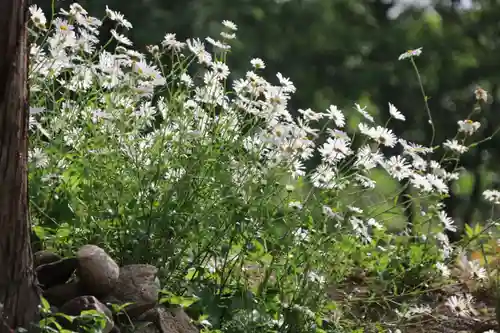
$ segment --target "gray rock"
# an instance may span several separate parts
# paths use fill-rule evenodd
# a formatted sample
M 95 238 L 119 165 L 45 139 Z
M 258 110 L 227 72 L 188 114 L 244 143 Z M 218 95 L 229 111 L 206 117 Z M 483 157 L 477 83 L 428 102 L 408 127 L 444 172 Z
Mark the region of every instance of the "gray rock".
M 180 308 L 168 309 L 162 306 L 159 306 L 155 308 L 148 311 L 141 316 L 141 319 L 154 323 L 156 327 L 160 333 L 198 333 L 199 331 L 191 322 L 191 320 L 187 314 Z
M 62 259 L 62 257 L 55 253 L 48 251 L 43 250 L 37 252 L 33 254 L 34 266 L 36 268 L 41 265 L 46 264 L 47 264 L 58 261 Z
M 85 294 L 80 285 L 77 281 L 75 281 L 68 283 L 54 286 L 43 291 L 43 295 L 51 305 L 60 306 L 73 299 L 81 296 L 86 295 Z
M 81 247 L 77 253 L 78 265 L 78 276 L 79 274 L 81 284 L 86 288 L 87 292 L 99 297 L 108 295 L 114 288 L 120 274 L 119 266 L 116 263 L 102 248 L 94 245 L 86 245 Z
M 155 324 L 151 322 L 135 322 L 134 325 L 134 332 L 139 333 L 160 333 Z
M 112 296 L 124 303 L 128 302 L 132 302 L 139 305 L 146 304 L 156 304 L 158 298 L 158 294 L 160 290 L 160 283 L 158 277 L 157 278 L 158 269 L 152 265 L 140 264 L 135 265 L 128 265 L 121 268 L 119 278 L 112 293 Z

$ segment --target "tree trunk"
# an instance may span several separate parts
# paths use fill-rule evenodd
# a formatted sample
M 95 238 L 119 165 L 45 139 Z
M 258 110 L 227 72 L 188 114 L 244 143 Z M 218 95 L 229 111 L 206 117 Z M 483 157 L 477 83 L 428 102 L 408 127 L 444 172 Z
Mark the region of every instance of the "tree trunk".
M 0 0 L 0 190 L 0 333 L 13 332 L 18 326 L 32 331 L 29 325 L 37 320 L 38 306 L 40 302 L 39 293 L 33 268 L 28 219 L 27 168 L 28 91 L 27 82 L 28 61 L 26 20 L 27 22 L 27 0 Z

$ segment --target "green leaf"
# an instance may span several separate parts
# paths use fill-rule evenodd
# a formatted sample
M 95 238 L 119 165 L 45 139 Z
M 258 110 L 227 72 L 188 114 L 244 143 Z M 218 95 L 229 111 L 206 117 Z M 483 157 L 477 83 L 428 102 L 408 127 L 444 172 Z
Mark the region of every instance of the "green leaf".
M 265 266 L 269 266 L 271 263 L 273 259 L 273 256 L 271 254 L 267 253 L 260 257 L 259 262 L 265 265 Z
M 196 268 L 192 268 L 194 267 L 188 269 L 188 273 L 186 274 L 184 278 L 189 281 L 193 279 L 197 273 L 197 272 Z
M 183 306 L 181 307 L 186 308 L 190 306 L 195 303 L 199 299 L 196 297 L 188 297 L 176 296 L 172 296 L 170 297 L 165 297 L 160 299 L 160 304 L 166 303 L 178 305 Z
M 56 316 L 62 317 L 69 321 L 69 322 L 73 322 L 76 317 L 75 316 L 71 316 L 63 313 L 57 313 L 53 315 Z
M 120 305 L 115 304 L 111 304 L 112 311 L 116 313 L 120 313 L 121 312 L 127 307 L 130 305 L 134 304 L 133 302 L 130 302 Z
M 47 300 L 43 297 L 41 297 L 41 305 L 43 310 L 48 311 L 50 310 L 50 305 Z

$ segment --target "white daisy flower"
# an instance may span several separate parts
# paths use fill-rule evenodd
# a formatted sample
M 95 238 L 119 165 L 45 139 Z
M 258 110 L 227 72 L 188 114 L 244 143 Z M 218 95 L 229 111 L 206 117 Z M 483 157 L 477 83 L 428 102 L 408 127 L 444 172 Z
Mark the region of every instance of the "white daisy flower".
M 45 16 L 42 10 L 36 5 L 33 5 L 29 7 L 30 15 L 30 19 L 32 20 L 36 27 L 43 29 L 44 29 L 47 21 Z
M 107 5 L 105 10 L 107 15 L 110 20 L 115 21 L 120 25 L 128 29 L 132 28 L 132 24 L 127 20 L 124 17 L 120 12 L 114 11 L 108 8 L 108 6 Z
M 263 69 L 265 68 L 265 64 L 263 60 L 259 58 L 255 58 L 250 61 L 250 62 L 254 69 Z
M 329 119 L 333 120 L 333 121 L 337 127 L 341 128 L 345 126 L 345 118 L 342 112 L 334 105 L 330 105 L 326 111 L 327 111 L 324 115 Z
M 437 264 L 436 262 L 436 267 L 441 273 L 444 278 L 448 278 L 451 274 L 451 272 L 449 268 L 444 264 L 440 262 L 438 262 Z
M 120 43 L 128 46 L 132 46 L 132 44 L 131 40 L 127 37 L 116 32 L 116 30 L 112 29 L 110 31 L 113 37 Z
M 450 230 L 448 231 L 454 232 L 457 230 L 455 225 L 454 224 L 454 220 L 447 216 L 446 212 L 442 211 L 438 211 L 438 216 L 445 229 L 446 230 Z
M 407 178 L 411 175 L 411 167 L 404 158 L 399 155 L 395 156 L 393 156 L 388 160 L 385 163 L 385 167 L 389 174 L 393 177 L 399 180 L 401 180 Z
M 373 139 L 379 143 L 385 146 L 390 147 L 394 147 L 397 141 L 397 137 L 393 134 L 392 130 L 379 126 L 378 125 L 373 134 Z
M 463 132 L 467 134 L 467 135 L 471 135 L 477 131 L 480 127 L 482 125 L 478 122 L 475 122 L 471 120 L 467 119 L 466 120 L 462 120 L 458 121 L 459 128 L 459 132 Z
M 468 151 L 468 147 L 461 145 L 457 140 L 453 139 L 454 140 L 446 140 L 443 144 L 443 146 L 457 153 L 462 154 Z
M 466 317 L 470 316 L 470 310 L 472 298 L 467 298 L 460 295 L 454 295 L 449 297 L 445 303 L 446 306 L 455 314 L 459 316 Z
M 489 201 L 489 202 L 497 205 L 500 204 L 500 191 L 494 190 L 485 190 L 483 193 L 483 198 L 484 196 L 485 200 Z
M 398 120 L 405 121 L 406 119 L 405 117 L 393 104 L 389 103 L 389 112 L 392 117 Z
M 371 122 L 374 122 L 374 118 L 364 109 L 366 109 L 366 105 L 365 107 L 361 107 L 359 104 L 355 103 L 355 107 L 356 111 L 357 111 L 367 120 Z
M 416 57 L 421 55 L 422 51 L 422 47 L 419 48 L 411 50 L 409 50 L 401 54 L 398 58 L 398 60 L 404 60 L 404 59 Z
M 237 31 L 237 26 L 234 22 L 227 20 L 223 20 L 222 23 L 225 27 L 233 31 Z

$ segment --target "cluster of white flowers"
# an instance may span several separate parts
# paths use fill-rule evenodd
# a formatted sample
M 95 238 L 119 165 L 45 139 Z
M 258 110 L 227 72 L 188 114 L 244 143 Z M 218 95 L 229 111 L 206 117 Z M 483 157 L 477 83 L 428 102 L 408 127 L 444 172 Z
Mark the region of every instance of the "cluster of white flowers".
M 496 205 L 500 204 L 500 191 L 494 190 L 485 190 L 483 193 L 484 198 L 488 201 Z
M 264 61 L 258 58 L 251 60 L 252 70 L 232 82 L 233 96 L 226 93 L 226 81 L 230 74 L 229 67 L 206 49 L 205 41 L 219 52 L 227 52 L 238 28 L 230 21 L 223 21 L 222 40 L 206 39 L 189 39 L 183 42 L 177 40 L 174 33 L 166 34 L 160 46 L 150 46 L 153 61 L 148 60 L 148 56 L 130 49 L 132 42 L 115 29 L 129 30 L 133 27 L 121 14 L 106 7 L 107 19 L 115 22 L 116 28 L 110 32 L 117 45 L 114 52 L 98 49 L 98 29 L 102 23 L 99 19 L 92 17 L 78 4 L 71 4 L 68 11 L 62 10 L 51 26 L 51 30 L 47 32 L 45 15 L 35 6 L 30 7 L 31 19 L 41 38 L 48 32 L 45 45 L 34 43 L 31 47 L 30 86 L 35 99 L 41 100 L 47 86 L 58 85 L 61 92 L 61 103 L 43 103 L 32 105 L 31 126 L 46 136 L 61 136 L 64 144 L 75 149 L 82 149 L 91 138 L 83 128 L 86 120 L 90 120 L 101 134 L 117 139 L 119 149 L 127 156 L 146 167 L 152 163 L 145 151 L 161 138 L 169 137 L 166 156 L 184 155 L 191 145 L 182 146 L 173 144 L 191 139 L 193 145 L 208 145 L 214 140 L 206 133 L 215 132 L 227 142 L 240 142 L 247 152 L 258 155 L 261 166 L 243 166 L 241 162 L 234 158 L 228 166 L 232 171 L 235 184 L 257 181 L 275 167 L 286 167 L 294 178 L 307 176 L 316 188 L 340 191 L 348 186 L 358 186 L 363 189 L 373 189 L 377 184 L 370 177 L 370 169 L 381 167 L 397 180 L 407 179 L 422 195 L 434 192 L 444 194 L 448 192 L 447 181 L 457 178 L 457 174 L 445 172 L 438 162 L 425 157 L 434 150 L 397 137 L 390 129 L 377 125 L 368 125 L 362 122 L 358 126 L 359 132 L 365 137 L 366 143 L 356 151 L 352 148 L 352 141 L 348 133 L 342 130 L 346 124 L 346 116 L 337 106 L 331 105 L 323 112 L 316 112 L 310 109 L 298 110 L 300 117 L 294 120 L 287 105 L 296 88 L 294 84 L 280 73 L 276 74 L 277 84 L 271 84 L 258 73 L 265 67 Z M 159 53 L 180 54 L 194 58 L 202 70 L 202 82 L 194 80 L 183 68 L 173 68 L 170 74 L 153 62 Z M 156 100 L 152 98 L 154 91 L 173 83 L 179 84 L 185 90 L 168 101 L 163 97 Z M 466 120 L 459 122 L 459 131 L 471 136 L 480 127 L 479 123 Z M 48 164 L 48 159 L 40 149 L 31 151 L 31 159 L 36 166 L 42 168 Z M 305 171 L 305 164 L 318 150 L 323 160 L 308 176 Z M 459 154 L 467 152 L 467 147 L 455 139 L 444 142 L 443 146 Z M 317 147 L 318 130 L 316 124 L 322 120 L 328 122 L 327 139 Z M 262 124 L 243 134 L 245 113 L 259 119 Z M 404 154 L 387 158 L 380 153 L 380 147 L 393 147 L 400 144 Z M 389 115 L 396 120 L 405 121 L 405 115 L 389 102 Z M 365 108 L 355 103 L 355 109 L 369 124 L 375 121 Z M 351 223 L 362 239 L 367 239 L 366 223 Z M 164 120 L 164 127 L 144 133 L 143 128 L 149 128 L 158 116 Z M 454 230 L 452 219 L 442 214 L 438 217 L 446 230 Z M 346 161 L 353 161 L 354 177 L 346 177 L 343 172 Z M 420 56 L 421 48 L 403 54 L 400 58 Z M 84 98 L 72 99 L 71 92 L 86 94 Z M 221 112 L 213 116 L 213 108 L 221 108 Z M 174 104 L 181 108 L 182 112 L 174 112 Z M 484 193 L 487 198 L 492 198 L 491 194 Z M 126 117 L 125 128 L 121 125 Z
M 195 38 L 180 42 L 173 33 L 166 34 L 161 44 L 149 47 L 150 56 L 131 50 L 132 41 L 121 33 L 133 27 L 121 14 L 106 7 L 106 18 L 117 25 L 110 33 L 118 46 L 112 51 L 99 48 L 98 34 L 102 21 L 90 16 L 79 4 L 71 4 L 68 11 L 62 10 L 47 30 L 47 20 L 39 8 L 32 6 L 30 10 L 36 41 L 31 46 L 30 81 L 31 97 L 30 130 L 51 139 L 58 138 L 66 148 L 83 153 L 106 154 L 108 147 L 84 152 L 97 134 L 109 139 L 109 150 L 114 148 L 138 168 L 149 168 L 154 163 L 148 153 L 152 147 L 161 145 L 163 163 L 168 167 L 176 156 L 188 156 L 194 148 L 213 145 L 216 139 L 225 144 L 235 143 L 250 156 L 255 156 L 257 162 L 249 165 L 248 161 L 229 156 L 227 165 L 233 184 L 245 194 L 244 183 L 257 183 L 276 168 L 285 169 L 293 180 L 305 176 L 315 188 L 330 191 L 339 191 L 353 186 L 367 191 L 377 186 L 370 172 L 376 168 L 383 170 L 396 180 L 408 180 L 419 195 L 426 196 L 433 193 L 439 195 L 448 194 L 448 182 L 458 178 L 458 174 L 444 170 L 440 163 L 429 158 L 434 149 L 398 138 L 391 129 L 378 125 L 366 108 L 355 103 L 354 108 L 364 121 L 357 125 L 358 133 L 348 133 L 346 114 L 333 104 L 321 113 L 308 109 L 296 111 L 300 116 L 294 119 L 288 107 L 289 101 L 296 89 L 292 81 L 278 72 L 273 85 L 258 72 L 266 67 L 263 60 L 256 58 L 250 61 L 251 69 L 241 78 L 229 81 L 230 70 L 219 55 L 228 51 L 238 28 L 233 22 L 224 21 L 220 40 Z M 363 242 L 370 243 L 372 238 L 371 230 L 385 228 L 373 218 L 366 218 L 362 209 L 350 205 L 346 223 Z M 171 68 L 163 68 L 157 61 L 161 56 L 181 55 L 192 60 L 201 75 L 197 77 L 191 76 L 186 69 L 175 65 Z M 39 146 L 30 150 L 30 162 L 37 168 L 43 169 L 50 165 L 51 159 Z M 447 305 L 458 314 L 469 314 L 472 298 L 449 298 Z M 173 164 L 162 177 L 169 182 L 179 182 L 188 170 Z M 458 121 L 458 131 L 468 137 L 477 132 L 481 124 L 470 120 Z M 456 154 L 468 152 L 465 139 L 444 141 L 443 147 Z M 453 220 L 440 208 L 434 216 L 441 224 L 441 230 L 456 231 Z M 443 231 L 433 235 L 441 246 L 443 258 L 448 258 L 453 251 Z M 310 234 L 307 229 L 299 228 L 292 233 L 298 243 L 309 242 Z M 407 117 L 390 102 L 387 109 L 391 119 L 405 121 Z M 489 189 L 483 193 L 485 199 L 495 204 L 500 204 L 500 192 Z M 316 152 L 321 156 L 321 162 L 309 174 L 304 167 Z M 399 146 L 403 152 L 400 156 L 385 157 L 379 149 Z M 342 221 L 344 216 L 325 204 L 323 211 L 326 217 Z M 176 94 L 154 98 L 154 93 L 172 86 L 179 88 Z M 406 317 L 429 312 L 426 307 L 411 309 L 401 316 Z M 412 58 L 421 55 L 421 48 L 403 53 L 399 59 Z M 353 135 L 359 134 L 364 141 L 358 150 L 353 148 Z M 451 272 L 443 263 L 435 266 L 447 278 Z M 288 206 L 299 211 L 303 208 L 303 202 L 291 201 Z M 64 169 L 68 161 L 52 161 L 56 168 Z M 486 100 L 485 91 L 477 90 L 477 99 Z M 483 278 L 483 271 L 475 265 L 474 274 Z M 320 122 L 327 123 L 325 133 L 317 129 Z M 311 273 L 309 278 L 323 282 L 323 278 Z M 227 92 L 227 83 L 231 82 L 232 95 Z M 57 177 L 44 177 L 48 183 Z M 46 99 L 47 90 L 55 95 Z M 346 164 L 353 172 L 345 173 Z M 248 118 L 253 126 L 248 131 Z M 161 119 L 162 126 L 154 126 Z M 286 190 L 293 191 L 291 184 Z M 207 45 L 215 52 L 209 52 Z

